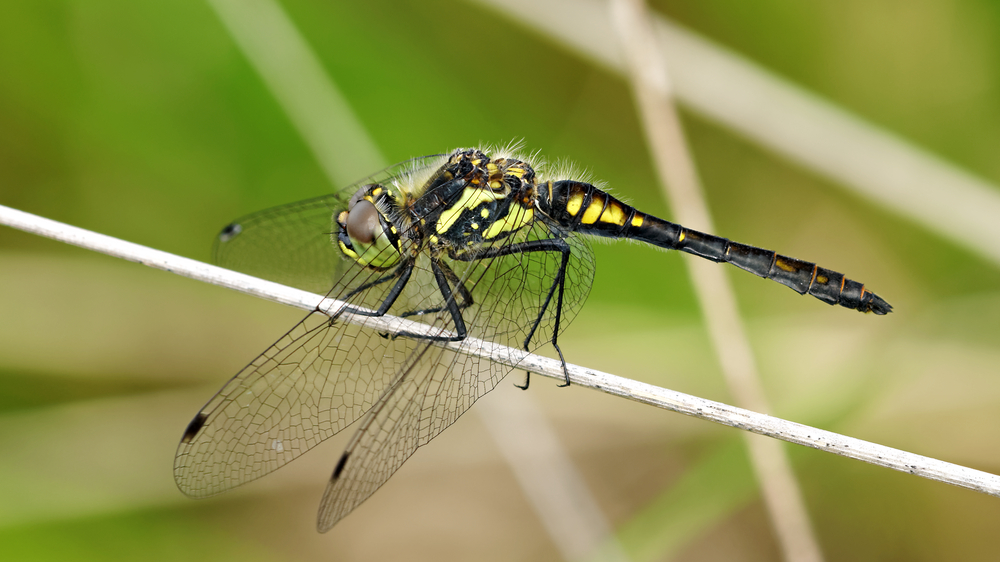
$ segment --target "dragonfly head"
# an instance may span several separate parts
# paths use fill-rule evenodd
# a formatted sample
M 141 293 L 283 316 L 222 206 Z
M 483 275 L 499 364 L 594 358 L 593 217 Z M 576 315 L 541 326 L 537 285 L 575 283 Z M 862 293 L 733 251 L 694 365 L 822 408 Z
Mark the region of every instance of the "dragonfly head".
M 361 187 L 349 200 L 347 210 L 339 213 L 336 218 L 338 229 L 338 246 L 345 255 L 363 266 L 375 269 L 385 269 L 395 266 L 400 260 L 398 232 L 378 205 L 379 199 L 388 197 L 385 189 L 377 184 L 370 184 Z

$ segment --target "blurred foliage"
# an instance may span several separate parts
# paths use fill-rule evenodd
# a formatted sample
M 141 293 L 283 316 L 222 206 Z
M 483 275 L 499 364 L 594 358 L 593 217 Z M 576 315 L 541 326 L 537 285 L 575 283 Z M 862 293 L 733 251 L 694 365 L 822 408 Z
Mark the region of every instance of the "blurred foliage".
M 208 502 L 191 503 L 173 488 L 169 461 L 183 426 L 212 391 L 294 322 L 296 313 L 0 227 L 0 507 L 0 559 L 305 560 L 332 553 L 337 559 L 552 559 L 556 554 L 508 475 L 494 457 L 467 452 L 484 437 L 466 418 L 420 454 L 376 496 L 328 535 L 315 535 L 310 521 L 334 456 L 315 453 L 248 491 Z M 205 1 L 38 0 L 0 3 L 0 204 L 204 261 L 217 229 L 240 214 L 334 190 L 288 118 Z M 1000 268 L 715 126 L 686 115 L 687 130 L 720 235 L 812 260 L 862 279 L 897 307 L 891 318 L 874 318 L 828 308 L 745 274 L 732 275 L 775 409 L 791 419 L 994 472 L 1000 471 L 1000 378 Z M 549 161 L 574 160 L 632 204 L 667 218 L 626 82 L 478 4 L 454 0 L 338 2 L 286 0 L 283 5 L 386 157 L 393 161 L 463 146 L 519 140 Z M 1000 4 L 989 0 L 817 3 L 659 0 L 653 8 L 814 92 L 997 184 L 1000 178 Z M 748 468 L 734 446 L 737 433 L 577 389 L 556 392 L 543 382 L 531 389 L 544 401 L 627 546 L 644 558 L 773 560 L 778 555 L 758 499 L 747 494 Z M 989 560 L 996 556 L 1000 503 L 987 497 L 803 449 L 792 454 L 819 538 L 830 560 Z M 563 348 L 572 362 L 715 399 L 727 401 L 680 257 L 632 244 L 594 244 L 599 268 L 590 301 L 565 337 Z

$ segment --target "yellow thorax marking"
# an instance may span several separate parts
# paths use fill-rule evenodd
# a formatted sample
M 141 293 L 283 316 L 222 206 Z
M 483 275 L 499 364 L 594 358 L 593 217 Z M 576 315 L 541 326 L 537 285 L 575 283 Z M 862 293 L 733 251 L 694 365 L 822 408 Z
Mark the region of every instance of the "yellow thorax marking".
M 533 221 L 533 209 L 522 207 L 518 205 L 512 205 L 507 215 L 500 219 L 493 221 L 483 233 L 484 240 L 490 240 L 506 232 L 513 232 L 529 224 Z
M 444 233 L 448 231 L 458 219 L 465 210 L 473 209 L 483 203 L 499 200 L 504 198 L 506 194 L 500 193 L 496 193 L 490 190 L 478 188 L 466 188 L 458 201 L 449 208 L 443 211 L 436 225 L 436 231 L 439 233 Z

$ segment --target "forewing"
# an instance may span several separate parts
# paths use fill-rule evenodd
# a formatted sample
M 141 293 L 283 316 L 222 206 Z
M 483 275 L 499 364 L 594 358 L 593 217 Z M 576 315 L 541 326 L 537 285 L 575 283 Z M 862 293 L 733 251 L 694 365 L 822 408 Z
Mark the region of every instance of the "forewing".
M 354 264 L 339 252 L 336 239 L 336 215 L 346 209 L 348 200 L 362 185 L 390 182 L 404 174 L 415 172 L 440 163 L 441 154 L 411 159 L 378 172 L 332 194 L 266 209 L 240 218 L 226 226 L 217 237 L 213 249 L 213 262 L 223 267 L 319 294 L 328 293 Z
M 175 479 L 180 489 L 189 496 L 198 497 L 213 495 L 262 476 L 280 467 L 351 424 L 377 401 L 399 366 L 419 343 L 405 338 L 388 339 L 362 326 L 334 321 L 320 313 L 312 313 L 233 378 L 202 409 L 185 432 L 175 458 Z
M 210 496 L 260 477 L 284 465 L 354 422 L 378 400 L 400 366 L 420 343 L 407 338 L 386 337 L 365 325 L 376 320 L 371 317 L 360 325 L 348 323 L 314 311 L 235 376 L 200 410 L 185 432 L 175 458 L 175 480 L 181 490 L 192 497 Z M 401 277 L 401 270 L 380 272 L 352 265 L 344 272 L 331 293 L 355 308 L 375 309 L 385 301 Z M 401 306 L 427 297 L 425 273 L 417 268 L 396 302 Z M 440 307 L 440 300 L 432 305 Z
M 346 202 L 350 195 L 344 192 L 298 202 L 265 210 L 242 218 L 227 225 L 217 237 L 213 250 L 213 261 L 223 267 L 315 293 L 326 294 L 350 264 L 336 246 L 336 231 L 335 214 L 346 208 Z

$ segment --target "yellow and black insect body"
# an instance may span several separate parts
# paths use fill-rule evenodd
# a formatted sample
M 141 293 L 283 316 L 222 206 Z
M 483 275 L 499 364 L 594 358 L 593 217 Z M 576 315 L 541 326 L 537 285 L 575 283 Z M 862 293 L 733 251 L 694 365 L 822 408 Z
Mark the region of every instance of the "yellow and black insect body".
M 693 230 L 636 210 L 590 184 L 568 180 L 545 183 L 542 187 L 538 203 L 548 217 L 567 229 L 584 234 L 636 240 L 664 248 L 679 250 L 717 262 L 730 263 L 753 274 L 779 282 L 802 294 L 809 294 L 831 305 L 836 304 L 856 310 L 883 315 L 892 311 L 891 305 L 865 288 L 863 284 L 847 278 L 840 273 L 820 267 L 815 264 L 778 254 L 773 251 L 734 242 L 727 239 Z
M 417 449 L 439 434 L 512 370 L 508 367 L 433 344 L 443 341 L 489 341 L 529 350 L 549 342 L 562 358 L 557 338 L 585 301 L 593 280 L 594 259 L 584 235 L 632 239 L 734 265 L 830 303 L 877 314 L 888 314 L 892 306 L 853 280 L 810 263 L 689 229 L 641 212 L 588 183 L 569 179 L 539 177 L 533 165 L 517 157 L 467 149 L 407 161 L 330 195 L 262 211 L 227 225 L 216 241 L 215 258 L 222 266 L 329 296 L 348 304 L 332 317 L 316 310 L 236 375 L 201 410 L 185 430 L 175 458 L 175 480 L 182 491 L 195 498 L 213 495 L 270 473 L 361 418 L 360 426 L 335 468 L 321 503 L 317 527 L 324 532 L 368 497 Z M 388 314 L 423 323 L 428 331 L 386 333 L 364 323 L 357 325 L 337 320 L 344 310 L 373 320 Z

